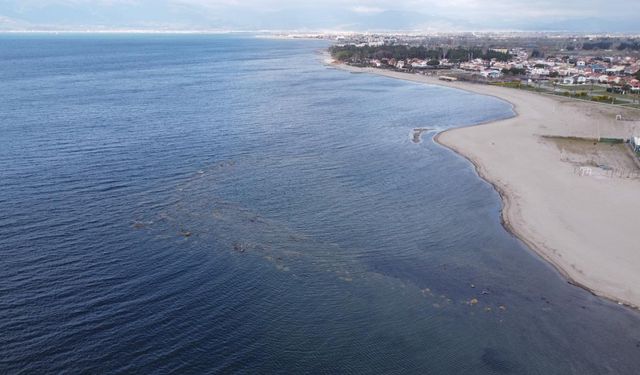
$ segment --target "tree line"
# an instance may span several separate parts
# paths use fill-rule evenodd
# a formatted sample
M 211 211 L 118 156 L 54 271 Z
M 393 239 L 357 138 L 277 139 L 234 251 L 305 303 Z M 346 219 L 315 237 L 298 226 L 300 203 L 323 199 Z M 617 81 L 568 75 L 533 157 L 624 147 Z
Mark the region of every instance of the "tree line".
M 374 59 L 388 59 L 405 60 L 410 59 L 433 60 L 447 59 L 452 62 L 466 62 L 478 58 L 488 60 L 495 59 L 499 61 L 508 61 L 512 58 L 510 54 L 492 50 L 484 50 L 480 48 L 465 48 L 461 47 L 450 49 L 438 48 L 434 49 L 421 46 L 390 45 L 380 46 L 362 46 L 346 45 L 344 46 L 334 46 L 330 48 L 330 52 L 335 59 L 343 62 L 351 62 L 356 63 Z
M 624 42 L 620 44 L 617 48 L 619 50 L 627 50 L 627 49 L 636 51 L 640 50 L 640 42 L 636 41 L 632 41 L 634 42 Z
M 636 51 L 640 50 L 640 42 L 636 40 L 629 40 L 617 44 L 617 45 L 610 41 L 585 42 L 582 46 L 582 50 L 611 50 L 615 46 L 616 49 L 620 51 L 629 50 Z

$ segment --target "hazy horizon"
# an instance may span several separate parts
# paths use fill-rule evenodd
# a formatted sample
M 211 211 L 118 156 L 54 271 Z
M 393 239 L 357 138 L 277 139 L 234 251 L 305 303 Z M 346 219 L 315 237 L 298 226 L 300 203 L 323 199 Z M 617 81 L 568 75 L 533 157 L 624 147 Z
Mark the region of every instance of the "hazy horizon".
M 560 3 L 548 0 L 498 0 L 489 2 L 474 0 L 452 0 L 445 4 L 432 0 L 412 0 L 400 3 L 385 0 L 369 1 L 347 0 L 330 0 L 312 4 L 299 4 L 291 0 L 241 1 L 231 0 L 44 0 L 0 0 L 0 31 L 55 30 L 163 30 L 186 31 L 356 31 L 547 31 L 634 33 L 640 31 L 635 15 L 640 13 L 640 3 L 630 4 L 621 0 L 604 2 L 570 0 Z

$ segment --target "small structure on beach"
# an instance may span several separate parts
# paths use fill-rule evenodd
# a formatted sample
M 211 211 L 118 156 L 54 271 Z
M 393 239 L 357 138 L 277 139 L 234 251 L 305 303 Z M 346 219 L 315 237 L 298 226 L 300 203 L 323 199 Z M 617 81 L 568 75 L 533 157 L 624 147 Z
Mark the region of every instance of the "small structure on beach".
M 640 153 L 640 137 L 632 137 L 630 140 L 630 144 L 632 148 L 636 153 Z
M 496 79 L 502 77 L 503 73 L 502 72 L 498 70 L 493 69 L 491 70 L 487 70 L 483 71 L 480 73 L 483 77 L 492 79 Z
M 447 81 L 451 82 L 459 80 L 455 77 L 447 76 L 439 76 L 439 79 L 443 81 Z

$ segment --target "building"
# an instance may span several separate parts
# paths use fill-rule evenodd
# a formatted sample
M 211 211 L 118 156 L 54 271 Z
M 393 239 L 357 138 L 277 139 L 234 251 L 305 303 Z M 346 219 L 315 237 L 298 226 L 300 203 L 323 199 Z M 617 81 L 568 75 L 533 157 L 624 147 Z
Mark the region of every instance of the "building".
M 623 66 L 616 66 L 606 69 L 606 73 L 610 75 L 618 75 L 622 74 L 625 70 L 625 67 Z
M 530 71 L 532 75 L 541 76 L 549 76 L 550 74 L 550 73 L 549 69 L 543 68 L 534 68 Z
M 416 61 L 411 63 L 411 65 L 413 68 L 420 69 L 424 69 L 429 67 L 428 64 L 428 62 L 424 60 L 418 60 Z
M 501 71 L 497 70 L 487 70 L 481 72 L 481 75 L 487 78 L 494 79 L 500 78 L 503 75 Z

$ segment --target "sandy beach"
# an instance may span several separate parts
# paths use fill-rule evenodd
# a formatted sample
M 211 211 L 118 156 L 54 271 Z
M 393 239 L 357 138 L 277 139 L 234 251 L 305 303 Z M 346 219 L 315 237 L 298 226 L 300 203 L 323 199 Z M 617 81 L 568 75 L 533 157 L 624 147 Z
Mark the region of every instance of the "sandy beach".
M 640 240 L 638 218 L 640 214 L 640 166 L 626 145 L 597 143 L 593 141 L 568 138 L 628 138 L 633 133 L 640 135 L 640 111 L 493 86 L 460 82 L 445 82 L 433 77 L 368 68 L 357 68 L 342 65 L 338 68 L 428 84 L 435 84 L 492 96 L 511 103 L 516 115 L 510 119 L 446 131 L 436 136 L 436 141 L 470 160 L 481 177 L 493 185 L 503 198 L 502 217 L 505 227 L 556 268 L 571 282 L 598 295 L 635 308 L 640 308 Z M 617 114 L 632 121 L 617 121 Z

